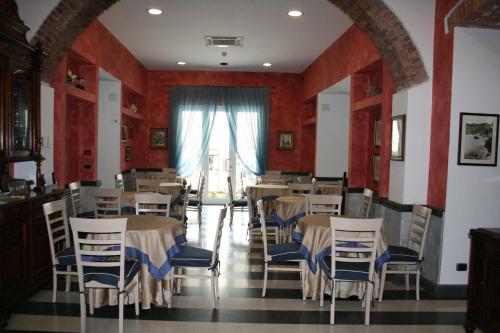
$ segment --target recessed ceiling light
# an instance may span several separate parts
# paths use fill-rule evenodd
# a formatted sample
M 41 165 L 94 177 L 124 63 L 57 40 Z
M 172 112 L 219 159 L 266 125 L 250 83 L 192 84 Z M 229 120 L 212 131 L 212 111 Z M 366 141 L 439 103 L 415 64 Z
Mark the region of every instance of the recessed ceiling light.
M 294 17 L 299 17 L 303 15 L 303 12 L 299 10 L 290 10 L 288 13 L 289 16 Z
M 162 10 L 155 8 L 150 8 L 149 10 L 148 8 L 148 13 L 152 15 L 160 15 L 164 12 Z
M 178 61 L 177 64 L 180 65 L 186 65 L 186 62 L 182 61 Z
M 265 67 L 270 67 L 273 65 L 271 63 L 268 62 L 261 64 Z

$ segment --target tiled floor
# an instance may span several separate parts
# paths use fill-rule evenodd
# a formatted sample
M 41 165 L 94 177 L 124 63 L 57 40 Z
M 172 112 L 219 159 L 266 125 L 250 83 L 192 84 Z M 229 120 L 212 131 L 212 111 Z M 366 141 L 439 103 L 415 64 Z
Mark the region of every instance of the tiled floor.
M 290 333 L 299 332 L 315 333 L 326 332 L 341 332 L 434 333 L 463 332 L 462 324 L 465 317 L 465 301 L 431 299 L 423 290 L 420 302 L 414 301 L 414 291 L 407 292 L 389 282 L 382 303 L 376 302 L 372 310 L 370 326 L 363 326 L 363 314 L 360 302 L 356 300 L 337 300 L 336 325 L 329 325 L 329 302 L 321 309 L 318 301 L 302 301 L 297 273 L 270 274 L 266 299 L 260 297 L 262 285 L 262 250 L 257 246 L 251 253 L 247 253 L 246 227 L 247 213 L 236 213 L 232 228 L 226 222 L 221 251 L 221 296 L 217 310 L 211 310 L 209 281 L 187 280 L 181 294 L 174 296 L 172 308 L 156 307 L 149 310 L 142 310 L 139 318 L 135 317 L 132 306 L 127 306 L 125 313 L 125 332 L 235 332 L 239 333 L 254 332 Z M 20 331 L 79 332 L 79 313 L 78 294 L 59 292 L 57 304 L 51 303 L 49 289 L 40 292 L 29 301 L 18 308 L 10 321 L 7 331 Z M 201 223 L 198 227 L 196 213 L 189 214 L 188 240 L 190 244 L 211 249 L 213 242 L 219 206 L 205 206 Z M 117 307 L 106 307 L 97 310 L 87 321 L 88 332 L 117 332 Z

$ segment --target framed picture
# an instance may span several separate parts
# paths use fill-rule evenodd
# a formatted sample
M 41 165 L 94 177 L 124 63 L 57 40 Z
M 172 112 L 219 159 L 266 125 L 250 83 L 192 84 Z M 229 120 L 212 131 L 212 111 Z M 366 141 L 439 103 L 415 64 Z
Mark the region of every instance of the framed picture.
M 157 149 L 167 149 L 168 133 L 168 129 L 166 128 L 151 128 L 150 131 L 150 148 Z
M 372 181 L 375 182 L 379 182 L 380 178 L 380 155 L 373 155 L 372 174 Z
M 278 149 L 281 150 L 293 150 L 294 148 L 294 132 L 292 131 L 279 131 L 278 134 Z
M 126 142 L 128 137 L 127 133 L 128 131 L 128 130 L 127 126 L 121 126 L 121 142 Z
M 377 119 L 375 120 L 374 129 L 374 145 L 375 147 L 379 147 L 381 144 L 381 119 Z
M 405 115 L 400 115 L 392 118 L 391 137 L 391 160 L 404 161 L 405 139 Z
M 125 161 L 131 161 L 131 146 L 126 146 L 125 149 Z
M 465 113 L 460 113 L 459 135 L 458 158 L 458 165 L 465 165 L 497 166 L 497 156 L 499 120 L 499 114 L 493 114 Z

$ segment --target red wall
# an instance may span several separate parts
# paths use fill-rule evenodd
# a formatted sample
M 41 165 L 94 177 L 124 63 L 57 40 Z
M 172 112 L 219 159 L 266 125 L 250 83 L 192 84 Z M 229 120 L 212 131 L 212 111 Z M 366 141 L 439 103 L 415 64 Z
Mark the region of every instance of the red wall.
M 431 128 L 430 156 L 427 203 L 432 206 L 441 208 L 445 208 L 446 196 L 448 164 L 451 102 L 453 47 L 453 30 L 445 35 L 444 28 L 444 17 L 459 0 L 436 0 L 434 41 L 432 109 Z
M 148 88 L 147 99 L 148 109 L 147 124 L 148 130 L 152 127 L 169 127 L 168 120 L 168 86 L 230 86 L 253 87 L 270 87 L 270 135 L 268 168 L 287 171 L 299 171 L 303 170 L 301 163 L 301 154 L 300 133 L 301 129 L 300 118 L 302 110 L 302 76 L 298 74 L 233 72 L 200 71 L 148 71 Z M 296 146 L 294 151 L 283 151 L 277 150 L 277 131 L 290 130 L 296 132 Z M 168 152 L 164 150 L 148 149 L 147 163 L 149 167 L 163 167 L 167 166 Z

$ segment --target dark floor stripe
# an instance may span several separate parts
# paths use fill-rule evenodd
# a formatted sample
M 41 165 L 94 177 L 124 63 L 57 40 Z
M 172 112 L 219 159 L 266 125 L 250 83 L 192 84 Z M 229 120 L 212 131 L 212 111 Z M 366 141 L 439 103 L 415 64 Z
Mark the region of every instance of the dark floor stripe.
M 141 310 L 140 317 L 135 317 L 133 305 L 125 307 L 125 318 L 130 319 L 165 321 L 210 322 L 243 323 L 294 324 L 329 324 L 330 313 L 326 311 L 285 311 L 263 310 L 237 310 L 176 308 L 156 307 L 149 310 Z M 460 325 L 464 323 L 465 313 L 447 312 L 371 312 L 371 324 L 376 325 Z M 79 316 L 80 311 L 78 304 L 29 302 L 17 309 L 16 313 L 30 315 Z M 336 324 L 353 325 L 361 325 L 364 321 L 364 313 L 361 308 L 360 311 L 336 311 Z M 114 306 L 95 309 L 95 317 L 102 318 L 117 318 L 118 308 Z

